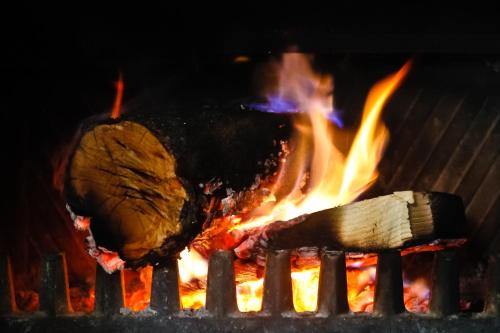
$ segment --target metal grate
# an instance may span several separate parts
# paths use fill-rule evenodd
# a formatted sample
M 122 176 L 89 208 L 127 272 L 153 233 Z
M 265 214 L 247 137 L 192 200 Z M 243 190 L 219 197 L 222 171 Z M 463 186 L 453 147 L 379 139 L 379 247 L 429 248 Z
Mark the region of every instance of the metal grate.
M 432 294 L 429 314 L 407 313 L 404 308 L 400 253 L 394 250 L 379 253 L 374 308 L 374 312 L 359 314 L 349 313 L 347 302 L 345 266 L 345 256 L 343 252 L 323 250 L 321 256 L 321 271 L 319 284 L 318 311 L 313 313 L 297 313 L 293 310 L 290 271 L 290 252 L 286 250 L 276 250 L 268 253 L 265 274 L 263 308 L 259 313 L 242 313 L 237 310 L 234 280 L 233 255 L 227 251 L 215 252 L 210 259 L 207 292 L 206 308 L 198 311 L 182 311 L 180 305 L 177 267 L 174 261 L 170 266 L 154 267 L 151 305 L 151 311 L 132 314 L 120 313 L 123 303 L 120 272 L 109 275 L 98 267 L 96 281 L 95 308 L 93 314 L 80 314 L 72 312 L 69 301 L 65 254 L 46 255 L 42 265 L 39 313 L 21 314 L 16 312 L 10 263 L 8 257 L 2 257 L 0 271 L 1 308 L 0 327 L 1 332 L 87 332 L 91 330 L 99 332 L 125 332 L 148 331 L 177 332 L 252 332 L 256 331 L 279 332 L 352 332 L 367 331 L 422 332 L 431 330 L 435 332 L 466 331 L 496 332 L 500 331 L 500 255 L 491 257 L 488 284 L 488 294 L 484 312 L 476 314 L 459 313 L 458 259 L 453 250 L 437 252 L 434 257 Z

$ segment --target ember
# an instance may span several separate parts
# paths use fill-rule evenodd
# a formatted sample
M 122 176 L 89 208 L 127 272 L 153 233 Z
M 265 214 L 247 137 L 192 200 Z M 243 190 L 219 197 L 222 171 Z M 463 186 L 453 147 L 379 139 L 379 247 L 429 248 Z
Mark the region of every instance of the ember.
M 151 266 L 147 266 L 137 271 L 131 270 L 124 270 L 123 280 L 125 288 L 125 306 L 129 308 L 134 311 L 140 311 L 145 309 L 149 304 L 151 296 L 151 286 L 152 276 L 153 270 Z

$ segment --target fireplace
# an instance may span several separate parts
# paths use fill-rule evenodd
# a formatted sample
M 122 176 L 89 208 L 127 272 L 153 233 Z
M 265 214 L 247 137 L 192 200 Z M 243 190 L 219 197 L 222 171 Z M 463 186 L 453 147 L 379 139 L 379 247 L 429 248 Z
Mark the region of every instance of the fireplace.
M 107 51 L 103 39 L 95 38 L 99 29 L 90 27 L 79 38 L 78 52 L 82 51 L 76 77 L 68 75 L 69 63 L 56 68 L 56 75 L 50 76 L 54 61 L 35 60 L 37 91 L 33 100 L 26 100 L 20 89 L 10 107 L 26 110 L 40 106 L 55 108 L 46 115 L 33 113 L 32 120 L 22 124 L 21 134 L 14 128 L 6 130 L 10 136 L 17 138 L 15 160 L 22 165 L 11 181 L 19 203 L 7 216 L 6 229 L 0 273 L 2 296 L 1 328 L 8 331 L 65 331 L 69 330 L 132 331 L 140 330 L 195 331 L 305 330 L 310 331 L 401 331 L 498 330 L 499 295 L 498 242 L 498 127 L 500 102 L 496 90 L 500 81 L 494 38 L 489 34 L 450 33 L 443 28 L 438 35 L 412 31 L 402 34 L 385 34 L 382 27 L 370 34 L 366 31 L 332 32 L 324 26 L 287 27 L 269 34 L 263 43 L 252 42 L 247 31 L 225 32 L 226 46 L 210 45 L 198 35 L 199 48 L 177 55 L 161 56 L 162 46 L 138 53 L 134 48 L 113 44 Z M 449 192 L 460 196 L 465 204 L 467 244 L 449 247 L 437 244 L 434 252 L 385 250 L 360 252 L 324 247 L 312 251 L 292 249 L 266 249 L 263 273 L 259 273 L 261 311 L 240 311 L 240 262 L 231 251 L 214 251 L 209 257 L 202 304 L 186 306 L 182 298 L 187 289 L 175 260 L 168 260 L 142 271 L 107 274 L 87 256 L 83 244 L 84 235 L 73 230 L 61 196 L 50 183 L 53 170 L 49 165 L 50 160 L 59 157 L 82 119 L 111 108 L 117 77 L 125 86 L 121 99 L 124 111 L 150 107 L 201 107 L 211 111 L 230 106 L 239 108 L 253 103 L 252 84 L 266 70 L 261 66 L 287 49 L 290 43 L 317 55 L 315 64 L 320 71 L 333 74 L 335 81 L 335 109 L 339 111 L 346 128 L 358 123 L 365 95 L 375 82 L 399 68 L 409 59 L 413 59 L 412 68 L 404 82 L 388 101 L 382 116 L 392 138 L 379 166 L 380 175 L 376 183 L 359 197 L 359 201 L 403 190 Z M 294 294 L 297 262 L 315 260 L 314 272 L 317 285 L 310 291 L 317 299 L 316 311 L 296 307 Z M 370 280 L 356 295 L 369 299 L 358 307 L 353 303 L 351 282 L 360 261 L 372 270 L 359 275 Z M 11 69 L 22 69 L 21 79 L 13 80 L 20 88 L 32 69 L 29 64 L 17 64 Z M 74 115 L 58 115 L 69 105 L 79 104 L 74 100 L 81 100 Z M 22 116 L 15 114 L 8 116 L 16 123 Z M 76 91 L 70 90 L 67 80 L 74 82 Z M 262 45 L 274 45 L 270 53 Z M 200 52 L 201 46 L 216 52 Z M 123 51 L 125 55 L 112 55 L 117 50 Z M 44 128 L 52 128 L 54 133 L 45 133 Z M 65 96 L 55 97 L 57 89 Z M 29 157 L 18 153 L 24 149 Z M 59 49 L 52 45 L 51 53 Z

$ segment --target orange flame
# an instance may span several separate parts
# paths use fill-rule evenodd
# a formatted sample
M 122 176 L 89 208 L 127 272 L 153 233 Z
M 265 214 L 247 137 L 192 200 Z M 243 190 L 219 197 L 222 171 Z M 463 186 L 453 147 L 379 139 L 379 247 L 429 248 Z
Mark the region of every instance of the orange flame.
M 333 111 L 333 81 L 331 76 L 318 74 L 313 71 L 309 58 L 302 54 L 292 53 L 284 55 L 279 74 L 278 97 L 294 102 L 301 113 L 296 116 L 295 131 L 290 143 L 291 149 L 280 167 L 276 182 L 270 194 L 259 207 L 245 217 L 235 216 L 228 228 L 228 232 L 235 229 L 249 230 L 278 221 L 286 221 L 301 215 L 327 209 L 353 201 L 377 179 L 377 167 L 389 137 L 388 131 L 380 120 L 382 110 L 388 99 L 406 76 L 411 66 L 409 61 L 400 70 L 375 84 L 369 92 L 364 108 L 361 123 L 348 152 L 345 156 L 336 145 L 333 139 L 336 129 L 328 119 Z M 204 306 L 208 263 L 204 257 L 193 249 L 181 251 L 178 263 L 181 286 L 181 302 L 184 309 L 197 309 Z M 317 306 L 317 296 L 320 267 L 309 267 L 300 269 L 294 268 L 292 272 L 293 301 L 297 312 L 315 311 Z M 347 271 L 349 305 L 353 311 L 369 311 L 373 303 L 375 266 L 370 266 L 365 269 L 351 269 Z M 237 301 L 240 311 L 259 311 L 262 305 L 263 279 L 257 277 L 236 283 Z M 120 78 L 117 88 L 117 97 L 113 111 L 119 113 L 123 84 Z
M 153 270 L 152 266 L 147 266 L 137 270 L 123 270 L 123 281 L 125 292 L 125 306 L 134 311 L 139 311 L 143 310 L 148 306 L 150 302 Z
M 410 69 L 410 62 L 406 63 L 399 71 L 374 85 L 368 95 L 363 112 L 362 121 L 347 156 L 343 155 L 333 142 L 334 129 L 327 117 L 333 112 L 332 77 L 315 74 L 306 55 L 292 53 L 284 56 L 279 75 L 278 97 L 293 101 L 305 115 L 300 115 L 295 123 L 296 132 L 292 140 L 294 148 L 281 167 L 277 182 L 267 202 L 251 214 L 251 218 L 245 221 L 235 223 L 230 229 L 248 230 L 266 225 L 278 220 L 285 221 L 301 215 L 315 212 L 351 202 L 355 199 L 375 181 L 378 175 L 376 169 L 388 140 L 388 131 L 380 120 L 383 107 L 390 96 L 400 84 Z M 317 305 L 317 295 L 319 276 L 319 267 L 292 272 L 292 277 L 294 305 L 297 312 L 316 310 Z M 364 289 L 349 297 L 353 308 L 360 310 L 363 306 L 357 306 L 356 301 L 365 305 L 371 303 L 361 299 L 367 297 L 373 299 L 373 283 L 368 285 L 368 278 Z M 250 290 L 249 295 L 261 294 L 261 284 L 254 283 L 255 288 Z M 370 274 L 362 273 L 358 277 L 372 276 Z M 257 304 L 256 300 L 251 299 L 247 303 Z M 252 305 L 252 309 L 260 308 Z M 270 207 L 269 202 L 275 202 Z
M 302 54 L 292 53 L 284 56 L 279 79 L 279 96 L 293 101 L 305 115 L 300 115 L 295 124 L 296 132 L 292 140 L 295 148 L 282 165 L 277 183 L 270 197 L 276 203 L 269 209 L 269 204 L 254 211 L 250 219 L 234 225 L 230 229 L 247 230 L 263 226 L 276 221 L 285 221 L 300 216 L 351 202 L 369 187 L 376 179 L 378 175 L 376 170 L 389 136 L 386 128 L 380 120 L 381 110 L 390 96 L 400 84 L 410 69 L 410 62 L 406 63 L 399 71 L 377 83 L 370 91 L 364 108 L 362 121 L 347 156 L 343 155 L 333 142 L 334 129 L 327 117 L 333 112 L 332 78 L 328 76 L 321 76 L 313 72 L 308 58 Z
M 122 101 L 123 96 L 124 84 L 122 75 L 120 72 L 118 80 L 116 83 L 116 95 L 111 114 L 111 118 L 114 119 L 118 119 L 116 118 L 120 117 Z

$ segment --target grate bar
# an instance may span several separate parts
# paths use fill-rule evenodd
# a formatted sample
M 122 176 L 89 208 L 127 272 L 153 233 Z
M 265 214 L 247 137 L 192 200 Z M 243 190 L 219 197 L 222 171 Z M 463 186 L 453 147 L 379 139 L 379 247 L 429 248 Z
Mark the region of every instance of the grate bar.
M 0 315 L 8 315 L 17 312 L 17 308 L 15 298 L 15 292 L 14 283 L 11 264 L 10 257 L 6 256 L 0 256 Z
M 231 251 L 217 251 L 212 254 L 209 263 L 207 285 L 206 307 L 208 312 L 216 317 L 224 317 L 225 315 L 238 312 L 236 297 L 235 283 L 233 261 L 233 255 Z
M 435 253 L 433 265 L 432 278 L 432 287 L 430 305 L 430 313 L 438 317 L 456 314 L 459 310 L 459 272 L 456 251 L 452 250 L 445 250 Z
M 405 312 L 403 296 L 403 285 L 402 276 L 401 257 L 399 251 L 395 250 L 389 250 L 378 253 L 378 255 L 374 302 L 374 312 L 379 315 L 392 315 Z
M 346 267 L 345 256 L 344 252 L 328 250 L 323 250 L 321 253 L 321 264 L 319 281 L 318 302 L 318 313 L 322 316 L 337 315 L 350 312 L 347 300 L 347 290 Z
M 173 259 L 172 260 L 163 264 L 153 268 L 152 289 L 150 307 L 160 315 L 169 315 L 179 313 L 181 309 L 179 290 L 179 285 L 178 281 L 179 277 L 177 262 L 177 260 Z
M 491 255 L 489 259 L 488 275 L 487 280 L 487 295 L 485 307 L 485 313 L 496 317 L 500 317 L 500 255 L 498 252 L 497 254 Z
M 69 285 L 67 271 L 66 261 L 64 253 L 57 253 L 55 254 L 49 254 L 42 259 L 41 268 L 40 303 L 40 310 L 51 316 L 64 314 L 72 312 L 72 309 L 69 294 Z
M 292 293 L 291 275 L 290 256 L 290 250 L 276 250 L 268 252 L 267 256 L 264 277 L 264 287 L 263 304 L 262 306 L 263 312 L 272 316 L 279 316 L 287 312 L 294 312 Z
M 120 271 L 109 274 L 99 265 L 97 265 L 96 272 L 95 297 L 94 313 L 98 315 L 110 316 L 111 315 L 119 314 L 121 309 L 124 305 L 124 299 L 122 283 L 123 273 Z

